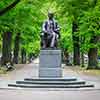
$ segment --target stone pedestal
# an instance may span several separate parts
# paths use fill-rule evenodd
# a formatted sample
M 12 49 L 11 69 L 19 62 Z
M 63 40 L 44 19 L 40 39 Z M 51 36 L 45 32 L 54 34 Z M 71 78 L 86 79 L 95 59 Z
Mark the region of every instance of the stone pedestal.
M 65 88 L 67 89 L 67 88 L 72 90 L 73 89 L 77 89 L 75 90 L 82 88 L 87 89 L 85 88 L 89 89 L 90 86 L 90 88 L 92 87 L 93 89 L 94 85 L 92 84 L 86 84 L 86 82 L 82 80 L 79 79 L 78 81 L 77 78 L 63 78 L 62 75 L 61 60 L 61 50 L 41 50 L 40 54 L 40 58 L 38 59 L 40 59 L 39 74 L 39 78 L 25 78 L 23 82 L 23 80 L 21 81 L 15 81 L 17 82 L 13 84 L 13 83 L 7 85 L 12 88 L 12 87 L 25 88 L 29 89 L 29 88 L 33 89 L 33 88 L 37 89 L 36 88 L 40 89 L 38 88 L 43 89 L 41 88 L 45 89 L 44 88 L 48 90 L 49 88 L 50 90 L 53 89 L 54 91 L 54 87 L 56 90 L 57 88 L 61 89 L 61 90 Z
M 62 77 L 62 73 L 61 62 L 61 50 L 41 50 L 40 53 L 39 62 L 40 60 L 39 69 L 39 77 L 42 78 L 58 78 Z

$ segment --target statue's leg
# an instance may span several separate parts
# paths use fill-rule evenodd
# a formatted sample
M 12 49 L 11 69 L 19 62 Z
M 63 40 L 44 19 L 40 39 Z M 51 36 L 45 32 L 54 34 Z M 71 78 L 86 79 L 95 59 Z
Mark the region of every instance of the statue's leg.
M 58 46 L 58 41 L 59 35 L 57 34 L 56 33 L 55 44 L 56 49 Z
M 47 42 L 46 40 L 47 48 L 50 48 L 51 42 L 52 34 L 49 34 L 47 37 Z
M 43 48 L 46 48 L 46 43 L 44 38 L 43 43 Z
M 41 39 L 41 46 L 42 48 L 46 48 L 46 40 L 44 36 L 42 36 Z
M 57 49 L 58 45 L 58 42 L 56 38 L 55 42 L 55 46 Z
M 55 45 L 56 34 L 53 32 L 52 34 L 52 38 L 51 42 L 50 47 L 54 47 Z
M 48 38 L 47 39 L 46 44 L 47 42 L 47 48 L 50 48 L 50 42 L 51 44 L 50 40 L 52 39 Z
M 41 40 L 40 42 L 42 49 L 43 47 L 43 36 L 41 36 Z
M 46 38 L 45 41 L 45 45 L 47 49 L 48 47 L 48 39 Z

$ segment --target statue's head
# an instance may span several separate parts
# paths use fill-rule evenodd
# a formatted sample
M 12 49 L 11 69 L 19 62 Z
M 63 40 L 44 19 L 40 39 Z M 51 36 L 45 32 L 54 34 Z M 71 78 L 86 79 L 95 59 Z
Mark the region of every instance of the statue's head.
M 48 17 L 49 19 L 53 19 L 54 17 L 54 13 L 50 11 L 48 13 Z

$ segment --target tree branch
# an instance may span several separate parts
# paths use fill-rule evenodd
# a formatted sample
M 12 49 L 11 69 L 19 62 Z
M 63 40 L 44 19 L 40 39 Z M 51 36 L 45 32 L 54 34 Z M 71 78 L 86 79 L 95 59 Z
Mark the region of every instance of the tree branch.
M 93 7 L 95 7 L 98 1 L 99 0 L 94 0 L 93 3 Z
M 20 1 L 21 0 L 15 0 L 15 1 L 6 7 L 4 9 L 0 10 L 0 16 L 1 16 L 16 6 Z

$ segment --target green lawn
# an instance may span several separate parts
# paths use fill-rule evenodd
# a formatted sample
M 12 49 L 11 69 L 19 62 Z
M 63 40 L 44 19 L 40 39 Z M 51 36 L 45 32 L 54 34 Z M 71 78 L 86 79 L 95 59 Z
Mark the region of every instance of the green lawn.
M 93 70 L 82 70 L 83 73 L 90 75 L 100 76 L 100 70 L 95 70 L 91 69 Z
M 6 74 L 7 73 L 7 69 L 2 67 L 0 67 L 0 76 L 2 74 Z

